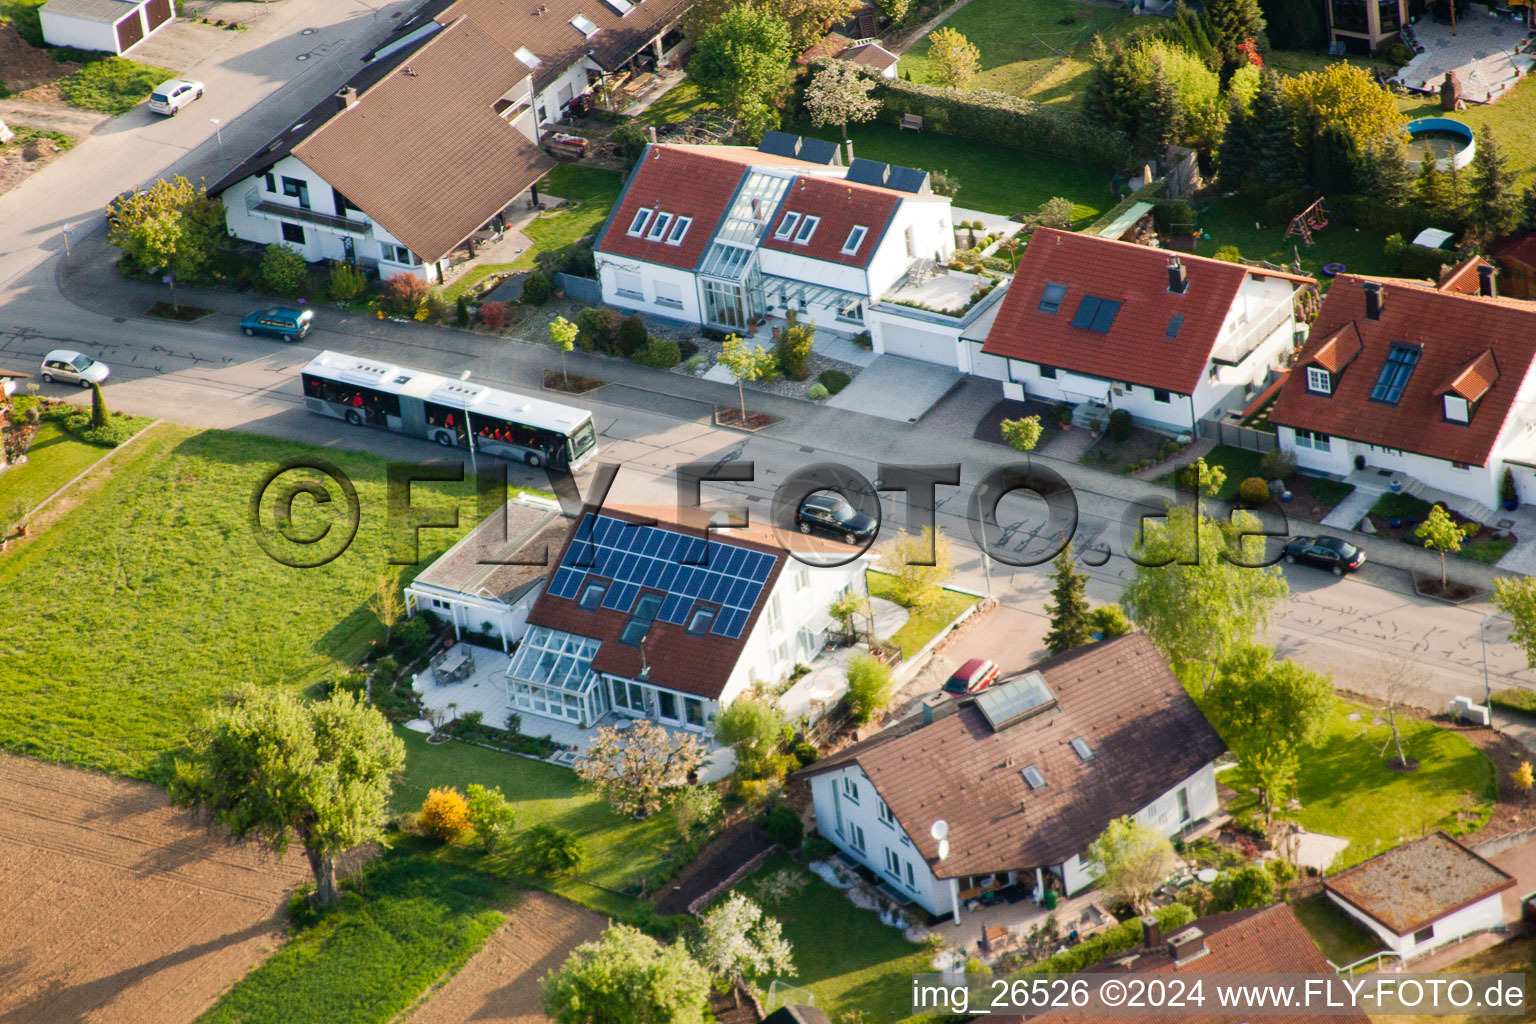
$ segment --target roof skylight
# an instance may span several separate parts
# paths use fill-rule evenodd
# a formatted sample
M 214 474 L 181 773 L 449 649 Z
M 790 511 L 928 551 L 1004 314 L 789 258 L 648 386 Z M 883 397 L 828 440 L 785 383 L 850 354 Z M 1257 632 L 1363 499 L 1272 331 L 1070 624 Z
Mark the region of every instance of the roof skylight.
M 592 38 L 599 30 L 598 26 L 584 15 L 578 14 L 570 20 L 570 24 L 580 32 L 588 39 Z
M 1071 323 L 1073 327 L 1085 328 L 1100 333 L 1108 333 L 1117 313 L 1122 303 L 1090 295 L 1084 297 Z

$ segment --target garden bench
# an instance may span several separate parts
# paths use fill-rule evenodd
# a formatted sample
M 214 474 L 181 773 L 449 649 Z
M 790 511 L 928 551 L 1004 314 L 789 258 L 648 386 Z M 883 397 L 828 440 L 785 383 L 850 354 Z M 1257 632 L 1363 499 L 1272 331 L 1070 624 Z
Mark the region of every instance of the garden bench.
M 918 115 L 908 113 L 903 115 L 900 126 L 902 130 L 911 130 L 920 132 L 923 127 L 923 118 Z

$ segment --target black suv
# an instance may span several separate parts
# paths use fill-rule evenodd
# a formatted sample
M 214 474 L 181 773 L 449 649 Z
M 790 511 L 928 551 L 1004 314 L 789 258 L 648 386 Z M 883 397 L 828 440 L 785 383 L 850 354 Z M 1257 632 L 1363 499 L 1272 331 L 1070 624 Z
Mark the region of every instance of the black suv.
M 804 534 L 819 533 L 852 545 L 873 539 L 878 530 L 879 523 L 875 518 L 858 511 L 845 499 L 836 493 L 818 492 L 807 497 L 796 511 L 795 524 Z

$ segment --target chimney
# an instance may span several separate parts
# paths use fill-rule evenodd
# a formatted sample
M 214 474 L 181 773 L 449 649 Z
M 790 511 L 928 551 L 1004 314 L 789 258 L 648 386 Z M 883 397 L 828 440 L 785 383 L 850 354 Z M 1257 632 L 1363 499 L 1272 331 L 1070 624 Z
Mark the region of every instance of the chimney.
M 1143 926 L 1144 942 L 1147 949 L 1152 950 L 1157 949 L 1161 942 L 1161 928 L 1156 916 L 1148 915 L 1140 919 Z
M 922 721 L 924 725 L 932 724 L 935 719 L 937 710 L 945 704 L 949 699 L 941 692 L 924 698 L 921 705 Z
M 357 90 L 351 86 L 342 86 L 335 94 L 338 109 L 344 111 L 357 104 Z
M 850 167 L 854 157 L 854 146 L 852 138 L 845 140 L 847 155 L 847 160 Z
M 1373 320 L 1380 320 L 1385 305 L 1384 285 L 1379 282 L 1367 281 L 1363 283 L 1365 295 L 1365 309 L 1367 318 Z
M 649 142 L 653 144 L 657 143 L 657 133 L 656 128 L 653 124 L 647 127 L 647 134 Z
M 1168 274 L 1168 290 L 1173 293 L 1182 294 L 1186 291 L 1188 282 L 1187 269 L 1178 255 L 1172 255 L 1169 260 L 1167 268 Z
M 1496 298 L 1497 292 L 1495 280 L 1496 268 L 1490 265 L 1483 264 L 1478 266 L 1479 286 L 1479 295 Z
M 1191 926 L 1180 931 L 1169 938 L 1167 945 L 1170 956 L 1176 966 L 1181 966 L 1210 952 L 1205 944 L 1203 931 L 1196 927 Z

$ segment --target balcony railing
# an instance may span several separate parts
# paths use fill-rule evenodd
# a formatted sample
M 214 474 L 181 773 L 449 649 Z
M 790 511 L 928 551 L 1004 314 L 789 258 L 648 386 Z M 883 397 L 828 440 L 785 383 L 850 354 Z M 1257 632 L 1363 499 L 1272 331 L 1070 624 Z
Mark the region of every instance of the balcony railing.
M 253 191 L 247 194 L 247 207 L 250 212 L 274 216 L 296 221 L 300 221 L 338 230 L 361 234 L 366 233 L 370 226 L 369 222 L 337 216 L 259 198 L 259 194 Z
M 1233 334 L 1215 347 L 1211 358 L 1216 362 L 1231 365 L 1239 364 L 1256 348 L 1276 330 L 1292 319 L 1291 303 L 1286 301 L 1265 312 L 1255 319 L 1239 326 Z

